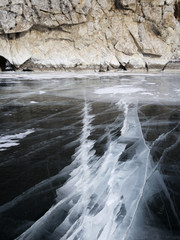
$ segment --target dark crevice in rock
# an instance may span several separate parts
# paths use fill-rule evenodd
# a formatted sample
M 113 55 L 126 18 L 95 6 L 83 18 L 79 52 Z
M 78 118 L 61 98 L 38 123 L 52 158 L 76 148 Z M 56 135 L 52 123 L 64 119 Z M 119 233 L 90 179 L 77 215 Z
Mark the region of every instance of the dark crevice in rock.
M 159 58 L 163 55 L 151 53 L 146 53 L 142 52 L 143 56 L 146 57 L 155 58 Z
M 61 27 L 62 26 L 49 27 L 36 24 L 37 25 L 33 25 L 30 30 L 36 30 L 40 32 L 45 32 L 49 31 L 58 30 L 63 32 L 67 32 L 68 31 L 64 31 Z
M 41 21 L 41 18 L 38 11 L 34 5 L 32 5 L 32 10 L 33 8 L 34 13 L 39 21 Z
M 169 61 L 163 66 L 162 71 L 164 71 L 166 67 L 169 63 L 171 61 Z
M 133 34 L 132 34 L 130 30 L 129 32 L 137 48 L 139 53 L 142 53 L 142 49 L 139 45 Z
M 99 72 L 107 72 L 113 70 L 111 71 L 118 70 L 116 71 L 120 70 L 127 71 L 126 67 L 122 64 L 119 62 L 119 66 L 111 64 L 110 65 L 106 64 L 100 64 L 99 67 Z
M 152 24 L 151 27 L 152 32 L 157 36 L 161 36 L 161 32 L 160 31 L 155 24 Z
M 171 60 L 166 63 L 162 69 L 162 71 L 167 70 L 172 70 L 179 69 L 180 63 L 180 59 L 175 59 L 177 60 Z
M 12 65 L 7 59 L 2 56 L 0 56 L 0 67 L 1 71 L 15 71 L 15 66 Z
M 141 0 L 138 0 L 138 4 L 141 10 L 141 13 L 143 18 L 146 19 L 146 16 L 144 12 L 143 5 L 141 2 Z
M 119 10 L 123 9 L 123 5 L 121 4 L 119 0 L 115 0 L 115 5 L 116 9 L 120 9 Z
M 49 9 L 52 9 L 52 5 L 51 0 L 48 0 L 48 3 Z
M 46 32 L 47 30 L 50 31 L 57 30 L 68 33 L 72 33 L 71 32 L 63 29 L 63 27 L 68 27 L 69 29 L 73 26 L 80 25 L 80 24 L 84 24 L 84 22 L 79 22 L 81 23 L 67 24 L 62 24 L 58 26 L 54 26 L 54 27 L 52 26 L 50 27 L 38 24 L 33 25 L 30 29 L 31 30 L 36 30 L 40 32 Z
M 180 1 L 179 0 L 175 2 L 175 4 L 174 15 L 177 20 L 180 21 Z
M 147 62 L 145 62 L 145 66 L 147 73 L 149 70 L 149 68 Z
M 68 27 L 80 25 L 84 24 L 86 22 L 80 22 L 76 23 L 66 24 L 61 24 L 62 28 L 64 25 L 64 27 Z
M 63 41 L 76 42 L 74 40 L 67 38 L 47 38 L 43 41 L 47 42 L 52 40 L 53 41 Z
M 119 64 L 119 69 L 125 71 L 127 71 L 126 65 L 125 67 L 121 62 L 119 62 L 120 66 Z
M 127 70 L 126 66 L 125 66 L 121 64 L 120 65 L 119 69 L 124 71 L 128 71 Z
M 33 68 L 32 61 L 30 57 L 29 59 L 24 62 L 19 68 L 20 70 L 25 71 L 32 71 L 31 68 Z
M 115 0 L 115 8 L 119 10 L 128 10 L 133 11 L 128 5 L 124 5 L 119 1 L 121 0 Z
M 0 56 L 0 65 L 1 71 L 5 71 L 6 61 L 6 59 L 4 57 Z
M 8 40 L 12 40 L 21 38 L 22 36 L 27 35 L 25 34 L 29 31 L 24 31 L 26 32 L 21 32 L 11 33 L 7 33 L 6 35 Z
M 107 72 L 108 71 L 108 67 L 107 64 L 100 64 L 99 71 L 100 72 Z

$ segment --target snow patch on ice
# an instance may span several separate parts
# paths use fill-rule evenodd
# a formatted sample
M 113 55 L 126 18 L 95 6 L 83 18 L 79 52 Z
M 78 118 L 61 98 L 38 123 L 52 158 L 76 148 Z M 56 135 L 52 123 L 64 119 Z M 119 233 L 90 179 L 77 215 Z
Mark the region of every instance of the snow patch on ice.
M 39 102 L 34 101 L 30 101 L 31 104 L 35 104 Z
M 143 92 L 139 94 L 143 95 L 154 95 L 152 93 L 148 92 Z
M 39 91 L 40 96 L 41 95 L 47 92 L 43 91 Z

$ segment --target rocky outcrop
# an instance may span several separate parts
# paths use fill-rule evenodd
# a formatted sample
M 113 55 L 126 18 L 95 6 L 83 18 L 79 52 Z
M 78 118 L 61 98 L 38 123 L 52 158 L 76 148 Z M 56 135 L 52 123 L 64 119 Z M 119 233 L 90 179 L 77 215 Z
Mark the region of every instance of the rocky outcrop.
M 170 61 L 179 60 L 180 56 L 180 0 L 40 0 L 0 0 L 0 56 L 5 58 L 17 68 L 48 69 L 92 69 L 96 71 L 106 71 L 115 69 L 140 70 L 144 71 L 158 69 L 163 69 L 166 64 Z

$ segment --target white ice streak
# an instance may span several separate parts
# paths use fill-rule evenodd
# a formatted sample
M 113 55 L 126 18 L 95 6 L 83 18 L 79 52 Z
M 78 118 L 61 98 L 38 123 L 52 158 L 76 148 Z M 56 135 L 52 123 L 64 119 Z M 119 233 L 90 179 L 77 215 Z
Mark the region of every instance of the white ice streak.
M 13 147 L 11 146 L 16 146 L 20 144 L 19 141 L 20 140 L 24 138 L 28 135 L 34 132 L 34 129 L 29 129 L 24 132 L 16 134 L 10 135 L 4 135 L 6 136 L 2 135 L 0 137 L 0 151 L 4 151 L 8 148 Z
M 100 88 L 96 90 L 95 91 L 96 94 L 129 94 L 133 93 L 142 92 L 144 91 L 144 89 L 139 87 L 135 87 L 131 85 L 115 85 L 117 86 L 102 88 Z
M 31 239 L 36 240 L 34 239 L 40 240 L 42 232 L 45 227 L 46 232 L 51 231 L 52 226 L 54 229 L 54 234 L 56 237 L 56 232 L 59 232 L 62 227 L 64 232 L 67 229 L 71 230 L 70 227 L 72 224 L 73 219 L 76 219 L 76 215 L 78 216 L 79 213 L 86 212 L 86 208 L 88 195 L 87 180 L 89 179 L 88 172 L 88 164 L 93 158 L 95 151 L 90 149 L 92 149 L 94 145 L 94 141 L 88 140 L 92 129 L 91 124 L 90 124 L 93 118 L 93 115 L 90 115 L 89 112 L 91 108 L 86 102 L 83 111 L 83 127 L 81 136 L 80 141 L 80 145 L 75 154 L 75 159 L 72 164 L 72 169 L 75 169 L 70 173 L 71 177 L 62 188 L 57 191 L 57 204 L 53 207 L 41 218 L 29 229 L 17 239 Z M 69 214 L 62 224 L 55 229 L 56 223 L 54 227 L 51 221 L 52 217 L 57 216 L 64 211 L 68 211 L 73 204 L 76 203 L 76 199 L 77 199 L 81 196 L 81 208 L 74 208 L 69 211 Z M 55 237 L 51 237 L 54 239 L 61 239 Z M 60 232 L 58 235 L 62 235 Z M 59 200 L 59 196 L 61 200 Z
M 142 92 L 141 95 L 149 95 L 153 96 L 153 94 L 149 92 Z
M 39 91 L 40 96 L 41 95 L 47 92 L 40 90 L 42 91 Z
M 125 162 L 119 165 L 117 169 L 119 173 L 121 173 L 123 177 L 120 179 L 119 183 L 121 183 L 121 194 L 123 194 L 123 201 L 127 211 L 125 215 L 121 225 L 117 227 L 115 234 L 113 239 L 122 239 L 120 240 L 130 239 L 134 234 L 130 231 L 136 218 L 136 214 L 138 209 L 140 205 L 141 200 L 145 188 L 147 177 L 151 167 L 150 164 L 150 150 L 146 144 L 142 133 L 137 111 L 137 106 L 133 104 L 129 105 L 125 103 L 124 105 L 125 111 L 125 118 L 123 127 L 121 131 L 121 138 L 120 136 L 121 141 L 127 142 L 129 141 L 135 144 L 135 151 L 132 157 Z M 122 103 L 120 100 L 120 106 Z
M 178 97 L 180 94 L 180 88 L 177 88 L 173 90 L 177 93 Z
M 122 240 L 129 239 L 129 233 L 133 234 L 131 230 L 136 217 L 136 215 L 144 190 L 149 169 L 150 152 L 144 140 L 139 121 L 137 111 L 137 105 L 132 105 L 124 104 L 125 119 L 123 127 L 121 130 L 121 136 L 115 140 L 109 142 L 108 147 L 104 154 L 101 158 L 97 159 L 93 150 L 94 142 L 89 139 L 92 129 L 91 122 L 94 117 L 89 114 L 90 108 L 86 102 L 83 111 L 83 127 L 80 141 L 80 145 L 75 154 L 75 158 L 72 164 L 73 169 L 67 182 L 57 192 L 57 204 L 54 206 L 28 230 L 17 239 L 41 239 L 41 233 L 45 231 L 48 234 L 52 233 L 50 239 L 57 240 L 73 240 L 77 239 L 88 240 Z M 126 149 L 129 142 L 132 146 L 134 154 L 125 161 L 118 161 Z M 65 218 L 58 221 L 59 217 L 65 213 Z

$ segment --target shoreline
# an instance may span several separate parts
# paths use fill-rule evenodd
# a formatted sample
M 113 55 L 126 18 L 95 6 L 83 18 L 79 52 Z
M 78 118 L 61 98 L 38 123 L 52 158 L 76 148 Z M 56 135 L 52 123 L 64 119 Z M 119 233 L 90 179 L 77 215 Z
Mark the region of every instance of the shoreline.
M 57 68 L 56 70 L 48 68 L 44 69 L 37 69 L 30 71 L 24 71 L 20 70 L 12 71 L 0 71 L 0 79 L 3 78 L 14 75 L 27 76 L 39 75 L 40 76 L 49 75 L 48 79 L 53 77 L 58 78 L 71 77 L 69 78 L 73 77 L 92 76 L 110 76 L 108 75 L 114 76 L 125 75 L 123 76 L 130 75 L 141 75 L 139 76 L 146 75 L 164 75 L 164 74 L 168 75 L 170 74 L 175 75 L 180 73 L 180 68 L 165 69 L 163 70 L 156 69 L 152 69 L 149 71 L 143 71 L 140 69 L 133 70 L 129 71 L 121 70 L 112 70 L 104 72 L 96 71 L 95 70 L 86 68 L 87 69 L 78 69 L 78 70 L 74 68 L 68 69 L 63 69 Z
M 28 64 L 24 64 L 21 66 L 17 67 L 13 65 L 9 62 L 7 62 L 7 68 L 2 69 L 0 65 L 0 73 L 17 72 L 32 72 L 36 73 L 41 72 L 73 72 L 82 73 L 86 72 L 95 73 L 116 73 L 120 72 L 127 73 L 150 73 L 171 72 L 169 73 L 176 72 L 180 72 L 180 61 L 179 59 L 177 60 L 171 60 L 169 61 L 165 64 L 153 64 L 150 68 L 147 64 L 145 68 L 137 67 L 132 65 L 129 67 L 125 67 L 121 65 L 117 66 L 113 66 L 112 64 L 106 64 L 88 65 L 66 66 L 62 65 L 58 66 L 52 65 L 32 64 L 34 63 Z

